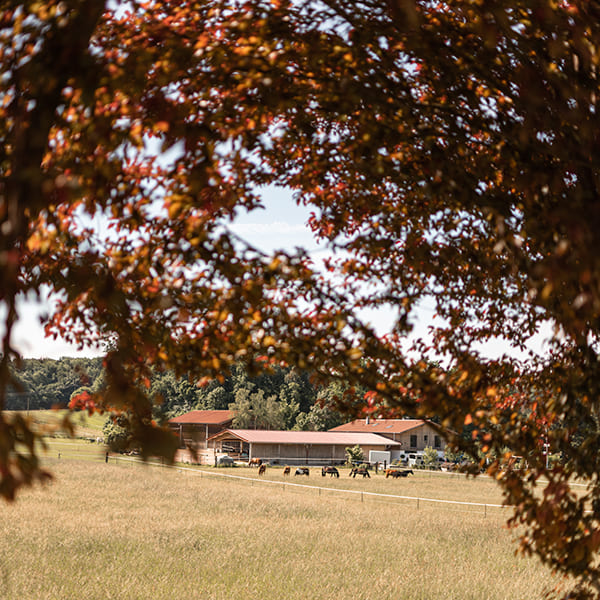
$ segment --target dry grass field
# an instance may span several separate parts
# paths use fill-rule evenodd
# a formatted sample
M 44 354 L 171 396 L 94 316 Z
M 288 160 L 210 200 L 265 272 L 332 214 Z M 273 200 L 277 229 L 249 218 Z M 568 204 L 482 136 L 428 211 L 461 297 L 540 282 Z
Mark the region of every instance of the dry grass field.
M 56 447 L 48 453 L 48 464 L 57 477 L 49 486 L 27 490 L 15 504 L 4 505 L 0 539 L 0 597 L 6 600 L 112 599 L 135 600 L 211 599 L 274 600 L 290 599 L 355 600 L 507 600 L 540 598 L 546 589 L 559 583 L 536 560 L 515 556 L 514 532 L 505 530 L 506 511 L 449 505 L 370 496 L 367 492 L 426 497 L 454 498 L 492 504 L 501 500 L 492 481 L 419 474 L 406 480 L 386 480 L 381 474 L 370 480 L 352 479 L 344 472 L 338 481 L 312 472 L 310 478 L 282 478 L 280 469 L 268 468 L 266 477 L 273 483 L 260 482 L 255 470 L 241 468 L 199 471 L 145 466 L 112 459 L 106 464 L 93 444 L 83 444 L 81 452 L 89 452 L 89 460 L 55 459 Z M 341 488 L 352 490 L 354 494 L 340 493 Z

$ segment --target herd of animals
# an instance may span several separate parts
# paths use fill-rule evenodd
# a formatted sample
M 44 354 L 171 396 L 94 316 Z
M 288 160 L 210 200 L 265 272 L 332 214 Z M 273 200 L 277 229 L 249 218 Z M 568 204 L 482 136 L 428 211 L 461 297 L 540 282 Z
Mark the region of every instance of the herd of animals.
M 406 477 L 415 473 L 410 469 L 389 468 L 384 470 L 386 478 L 390 477 L 395 478 Z M 364 478 L 370 478 L 369 466 L 354 467 L 349 471 L 349 476 L 355 478 L 358 474 Z M 261 458 L 251 458 L 248 463 L 249 467 L 258 466 L 258 475 L 263 475 L 266 471 L 267 464 L 263 462 Z M 330 466 L 323 466 L 321 469 L 321 474 L 324 478 L 328 474 L 332 477 L 339 478 L 339 471 L 336 467 Z M 310 471 L 309 467 L 300 466 L 294 469 L 294 476 L 310 476 Z M 289 476 L 292 470 L 290 466 L 286 466 L 283 471 L 283 476 Z

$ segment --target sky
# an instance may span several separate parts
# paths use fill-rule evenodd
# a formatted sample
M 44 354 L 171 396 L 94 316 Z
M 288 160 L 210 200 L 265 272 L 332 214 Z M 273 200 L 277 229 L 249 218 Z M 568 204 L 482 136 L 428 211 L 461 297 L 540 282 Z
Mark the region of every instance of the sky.
M 310 252 L 312 258 L 317 261 L 329 252 L 324 245 L 318 245 L 307 225 L 311 209 L 296 205 L 288 191 L 280 189 L 268 189 L 263 194 L 264 210 L 256 210 L 238 217 L 234 223 L 230 226 L 234 233 L 265 252 L 271 252 L 276 249 L 291 250 L 299 246 Z M 81 356 L 90 357 L 103 355 L 102 349 L 87 348 L 82 351 L 62 341 L 45 337 L 43 327 L 40 321 L 40 316 L 50 311 L 50 304 L 47 300 L 41 303 L 31 301 L 22 303 L 19 307 L 20 319 L 14 331 L 14 344 L 25 358 L 53 358 Z M 389 312 L 368 313 L 366 317 L 380 334 L 385 333 L 395 317 Z M 419 312 L 414 334 L 426 336 L 427 328 L 432 322 L 434 311 L 433 307 L 424 305 Z M 484 352 L 488 357 L 495 358 L 508 351 L 508 344 L 503 340 L 492 340 L 486 344 Z M 532 342 L 531 347 L 538 353 L 544 351 L 543 339 L 549 335 L 549 330 L 541 332 Z
M 263 193 L 265 209 L 252 211 L 239 217 L 231 227 L 236 234 L 265 252 L 270 252 L 276 249 L 292 250 L 298 246 L 304 247 L 315 257 L 325 249 L 318 246 L 306 224 L 310 214 L 310 210 L 294 203 L 290 193 L 284 190 L 269 189 Z M 51 303 L 46 299 L 41 302 L 30 300 L 19 305 L 20 318 L 14 330 L 14 344 L 25 358 L 54 358 L 81 356 L 89 357 L 103 355 L 102 350 L 89 348 L 82 351 L 60 340 L 54 340 L 45 336 L 40 317 L 51 310 Z

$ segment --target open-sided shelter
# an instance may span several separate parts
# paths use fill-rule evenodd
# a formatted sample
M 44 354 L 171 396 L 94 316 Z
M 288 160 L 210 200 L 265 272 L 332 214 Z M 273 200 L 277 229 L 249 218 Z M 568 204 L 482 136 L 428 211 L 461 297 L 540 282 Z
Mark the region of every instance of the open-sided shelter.
M 333 432 L 298 431 L 240 430 L 228 429 L 209 438 L 209 446 L 216 453 L 226 453 L 235 458 L 242 459 L 260 458 L 272 464 L 291 464 L 318 465 L 341 464 L 346 460 L 345 448 L 359 446 L 367 458 L 370 450 L 385 451 L 401 448 L 400 443 L 373 433 Z

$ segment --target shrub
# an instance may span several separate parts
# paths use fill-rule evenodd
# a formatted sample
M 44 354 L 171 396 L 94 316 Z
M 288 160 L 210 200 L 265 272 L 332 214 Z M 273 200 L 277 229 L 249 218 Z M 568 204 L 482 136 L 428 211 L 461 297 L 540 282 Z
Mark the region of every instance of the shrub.
M 438 461 L 439 459 L 437 451 L 432 447 L 426 447 L 423 452 L 423 466 L 426 468 L 433 468 L 437 467 Z
M 364 451 L 357 445 L 353 447 L 348 447 L 345 449 L 346 459 L 347 463 L 353 465 L 364 462 Z
M 122 452 L 128 447 L 130 436 L 128 431 L 111 418 L 108 418 L 103 427 L 104 441 L 110 449 L 115 452 Z

